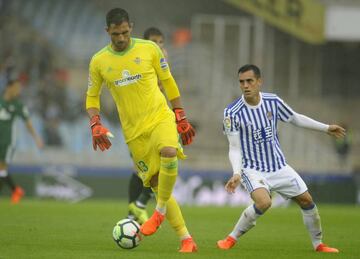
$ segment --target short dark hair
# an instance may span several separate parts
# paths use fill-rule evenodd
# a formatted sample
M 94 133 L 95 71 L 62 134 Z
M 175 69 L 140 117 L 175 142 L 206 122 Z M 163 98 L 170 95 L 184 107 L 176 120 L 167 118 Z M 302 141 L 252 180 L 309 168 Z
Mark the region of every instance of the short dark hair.
M 126 10 L 125 10 L 121 8 L 114 8 L 109 11 L 106 16 L 106 24 L 108 28 L 112 24 L 118 25 L 124 22 L 128 22 L 129 24 L 129 15 Z
M 146 29 L 144 32 L 143 38 L 147 40 L 152 36 L 154 35 L 158 36 L 162 36 L 163 38 L 163 34 L 158 28 L 154 27 L 149 27 L 151 28 Z
M 243 73 L 249 71 L 253 71 L 256 77 L 257 78 L 261 78 L 261 73 L 260 68 L 255 65 L 251 64 L 247 64 L 239 68 L 238 73 L 238 74 Z

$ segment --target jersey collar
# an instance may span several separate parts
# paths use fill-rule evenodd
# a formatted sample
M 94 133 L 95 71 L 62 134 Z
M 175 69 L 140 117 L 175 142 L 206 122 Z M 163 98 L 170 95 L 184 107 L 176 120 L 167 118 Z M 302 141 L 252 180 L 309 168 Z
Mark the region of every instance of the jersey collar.
M 116 51 L 112 49 L 111 44 L 111 42 L 107 47 L 107 49 L 113 54 L 122 56 L 126 54 L 128 52 L 133 48 L 135 44 L 135 40 L 134 38 L 130 38 L 130 43 L 128 47 L 123 51 Z
M 251 109 L 255 109 L 261 106 L 263 100 L 262 99 L 262 92 L 259 92 L 260 98 L 260 100 L 258 104 L 254 106 L 255 105 L 251 105 L 247 103 L 244 97 L 244 95 L 241 96 L 243 97 L 241 97 L 244 103 L 247 107 Z

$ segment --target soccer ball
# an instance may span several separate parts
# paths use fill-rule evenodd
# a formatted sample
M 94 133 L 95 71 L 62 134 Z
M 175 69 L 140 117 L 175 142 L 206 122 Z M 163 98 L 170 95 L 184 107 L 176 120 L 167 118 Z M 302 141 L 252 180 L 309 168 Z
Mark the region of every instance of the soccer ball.
M 113 229 L 113 238 L 117 245 L 125 249 L 132 249 L 138 246 L 140 241 L 141 241 L 140 226 L 136 221 L 129 219 L 123 219 L 116 223 L 116 224 Z

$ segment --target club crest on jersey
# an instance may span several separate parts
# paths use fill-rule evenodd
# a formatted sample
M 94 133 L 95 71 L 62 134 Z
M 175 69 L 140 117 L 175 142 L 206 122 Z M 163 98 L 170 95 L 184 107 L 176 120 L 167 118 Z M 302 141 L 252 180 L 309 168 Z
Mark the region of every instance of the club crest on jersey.
M 164 70 L 165 70 L 169 67 L 168 66 L 167 62 L 165 58 L 160 58 L 160 67 Z
M 136 82 L 142 78 L 142 75 L 140 74 L 131 75 L 130 71 L 126 70 L 123 70 L 122 73 L 122 78 L 114 81 L 115 86 L 125 86 L 136 83 Z
M 272 112 L 270 111 L 269 110 L 266 114 L 267 118 L 270 120 L 274 119 L 273 118 Z
M 141 61 L 140 57 L 136 57 L 134 60 L 135 63 L 139 65 L 141 62 Z

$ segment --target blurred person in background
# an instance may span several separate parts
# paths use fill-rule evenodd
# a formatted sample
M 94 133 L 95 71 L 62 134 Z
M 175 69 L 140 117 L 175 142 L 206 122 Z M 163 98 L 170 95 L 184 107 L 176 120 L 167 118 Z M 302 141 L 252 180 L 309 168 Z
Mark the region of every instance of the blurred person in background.
M 43 142 L 40 136 L 37 134 L 32 125 L 27 108 L 22 103 L 18 98 L 21 92 L 21 86 L 19 81 L 15 80 L 7 83 L 0 100 L 0 189 L 5 182 L 10 187 L 12 192 L 11 201 L 14 204 L 18 203 L 24 194 L 24 190 L 19 186 L 17 186 L 7 170 L 10 161 L 14 153 L 14 142 L 13 128 L 15 119 L 18 117 L 25 121 L 27 129 L 35 141 L 38 148 L 43 148 Z
M 143 38 L 154 42 L 159 46 L 162 51 L 165 58 L 168 59 L 168 55 L 167 51 L 164 46 L 165 42 L 164 36 L 163 34 L 158 28 L 154 27 L 147 28 L 144 32 Z
M 348 124 L 342 123 L 342 127 L 346 130 L 347 133 L 345 137 L 343 138 L 335 139 L 334 141 L 335 151 L 337 152 L 339 160 L 339 164 L 341 168 L 341 169 L 345 170 L 347 169 L 346 167 L 348 164 L 348 160 L 351 148 L 352 140 L 352 132 L 347 125 Z
M 102 85 L 104 82 L 114 99 L 118 110 L 124 137 L 144 186 L 153 188 L 157 199 L 155 211 L 148 221 L 142 224 L 140 230 L 142 234 L 147 236 L 155 233 L 166 217 L 182 242 L 179 252 L 190 253 L 197 251 L 197 246 L 188 231 L 179 206 L 172 194 L 178 172 L 178 153 L 182 153 L 178 146 L 178 132 L 184 145 L 192 143 L 195 132 L 186 117 L 181 104 L 180 93 L 161 49 L 153 42 L 130 37 L 132 29 L 128 14 L 124 9 L 114 8 L 107 13 L 106 18 L 107 31 L 112 42 L 93 56 L 90 63 L 88 88 L 86 98 L 86 107 L 90 120 L 90 124 L 93 140 L 93 146 L 95 150 L 99 147 L 103 151 L 110 148 L 111 144 L 108 138 L 111 133 L 102 125 L 100 115 L 100 97 Z M 174 111 L 170 110 L 165 99 L 158 86 L 158 80 L 160 80 Z
M 128 218 L 136 220 L 140 225 L 144 223 L 148 219 L 148 215 L 146 210 L 146 206 L 149 200 L 154 196 L 153 192 L 150 187 L 144 187 L 141 178 L 137 175 L 136 171 L 131 175 L 128 188 L 129 197 L 128 214 Z M 164 47 L 164 36 L 162 32 L 158 28 L 154 27 L 150 27 L 144 31 L 143 39 L 148 40 L 155 42 L 159 46 L 163 53 L 166 60 L 168 57 L 167 51 Z M 159 86 L 164 94 L 164 90 L 159 80 Z
M 327 125 L 295 112 L 281 99 L 276 94 L 259 92 L 262 82 L 260 69 L 254 65 L 245 65 L 238 70 L 238 74 L 242 96 L 230 104 L 224 111 L 223 129 L 229 141 L 229 157 L 234 173 L 226 184 L 225 189 L 230 193 L 234 193 L 237 186 L 242 183 L 255 203 L 244 210 L 233 230 L 225 239 L 217 242 L 218 248 L 225 250 L 233 248 L 239 238 L 256 225 L 256 220 L 271 207 L 271 191 L 277 192 L 285 198 L 294 200 L 300 206 L 303 217 L 304 223 L 310 235 L 314 250 L 318 252 L 339 253 L 338 249 L 330 247 L 322 243 L 322 231 L 320 217 L 318 210 L 311 196 L 305 183 L 295 170 L 287 164 L 278 139 L 277 126 L 278 120 L 291 123 L 297 126 L 326 133 L 337 138 L 343 138 L 346 130 L 337 125 Z

